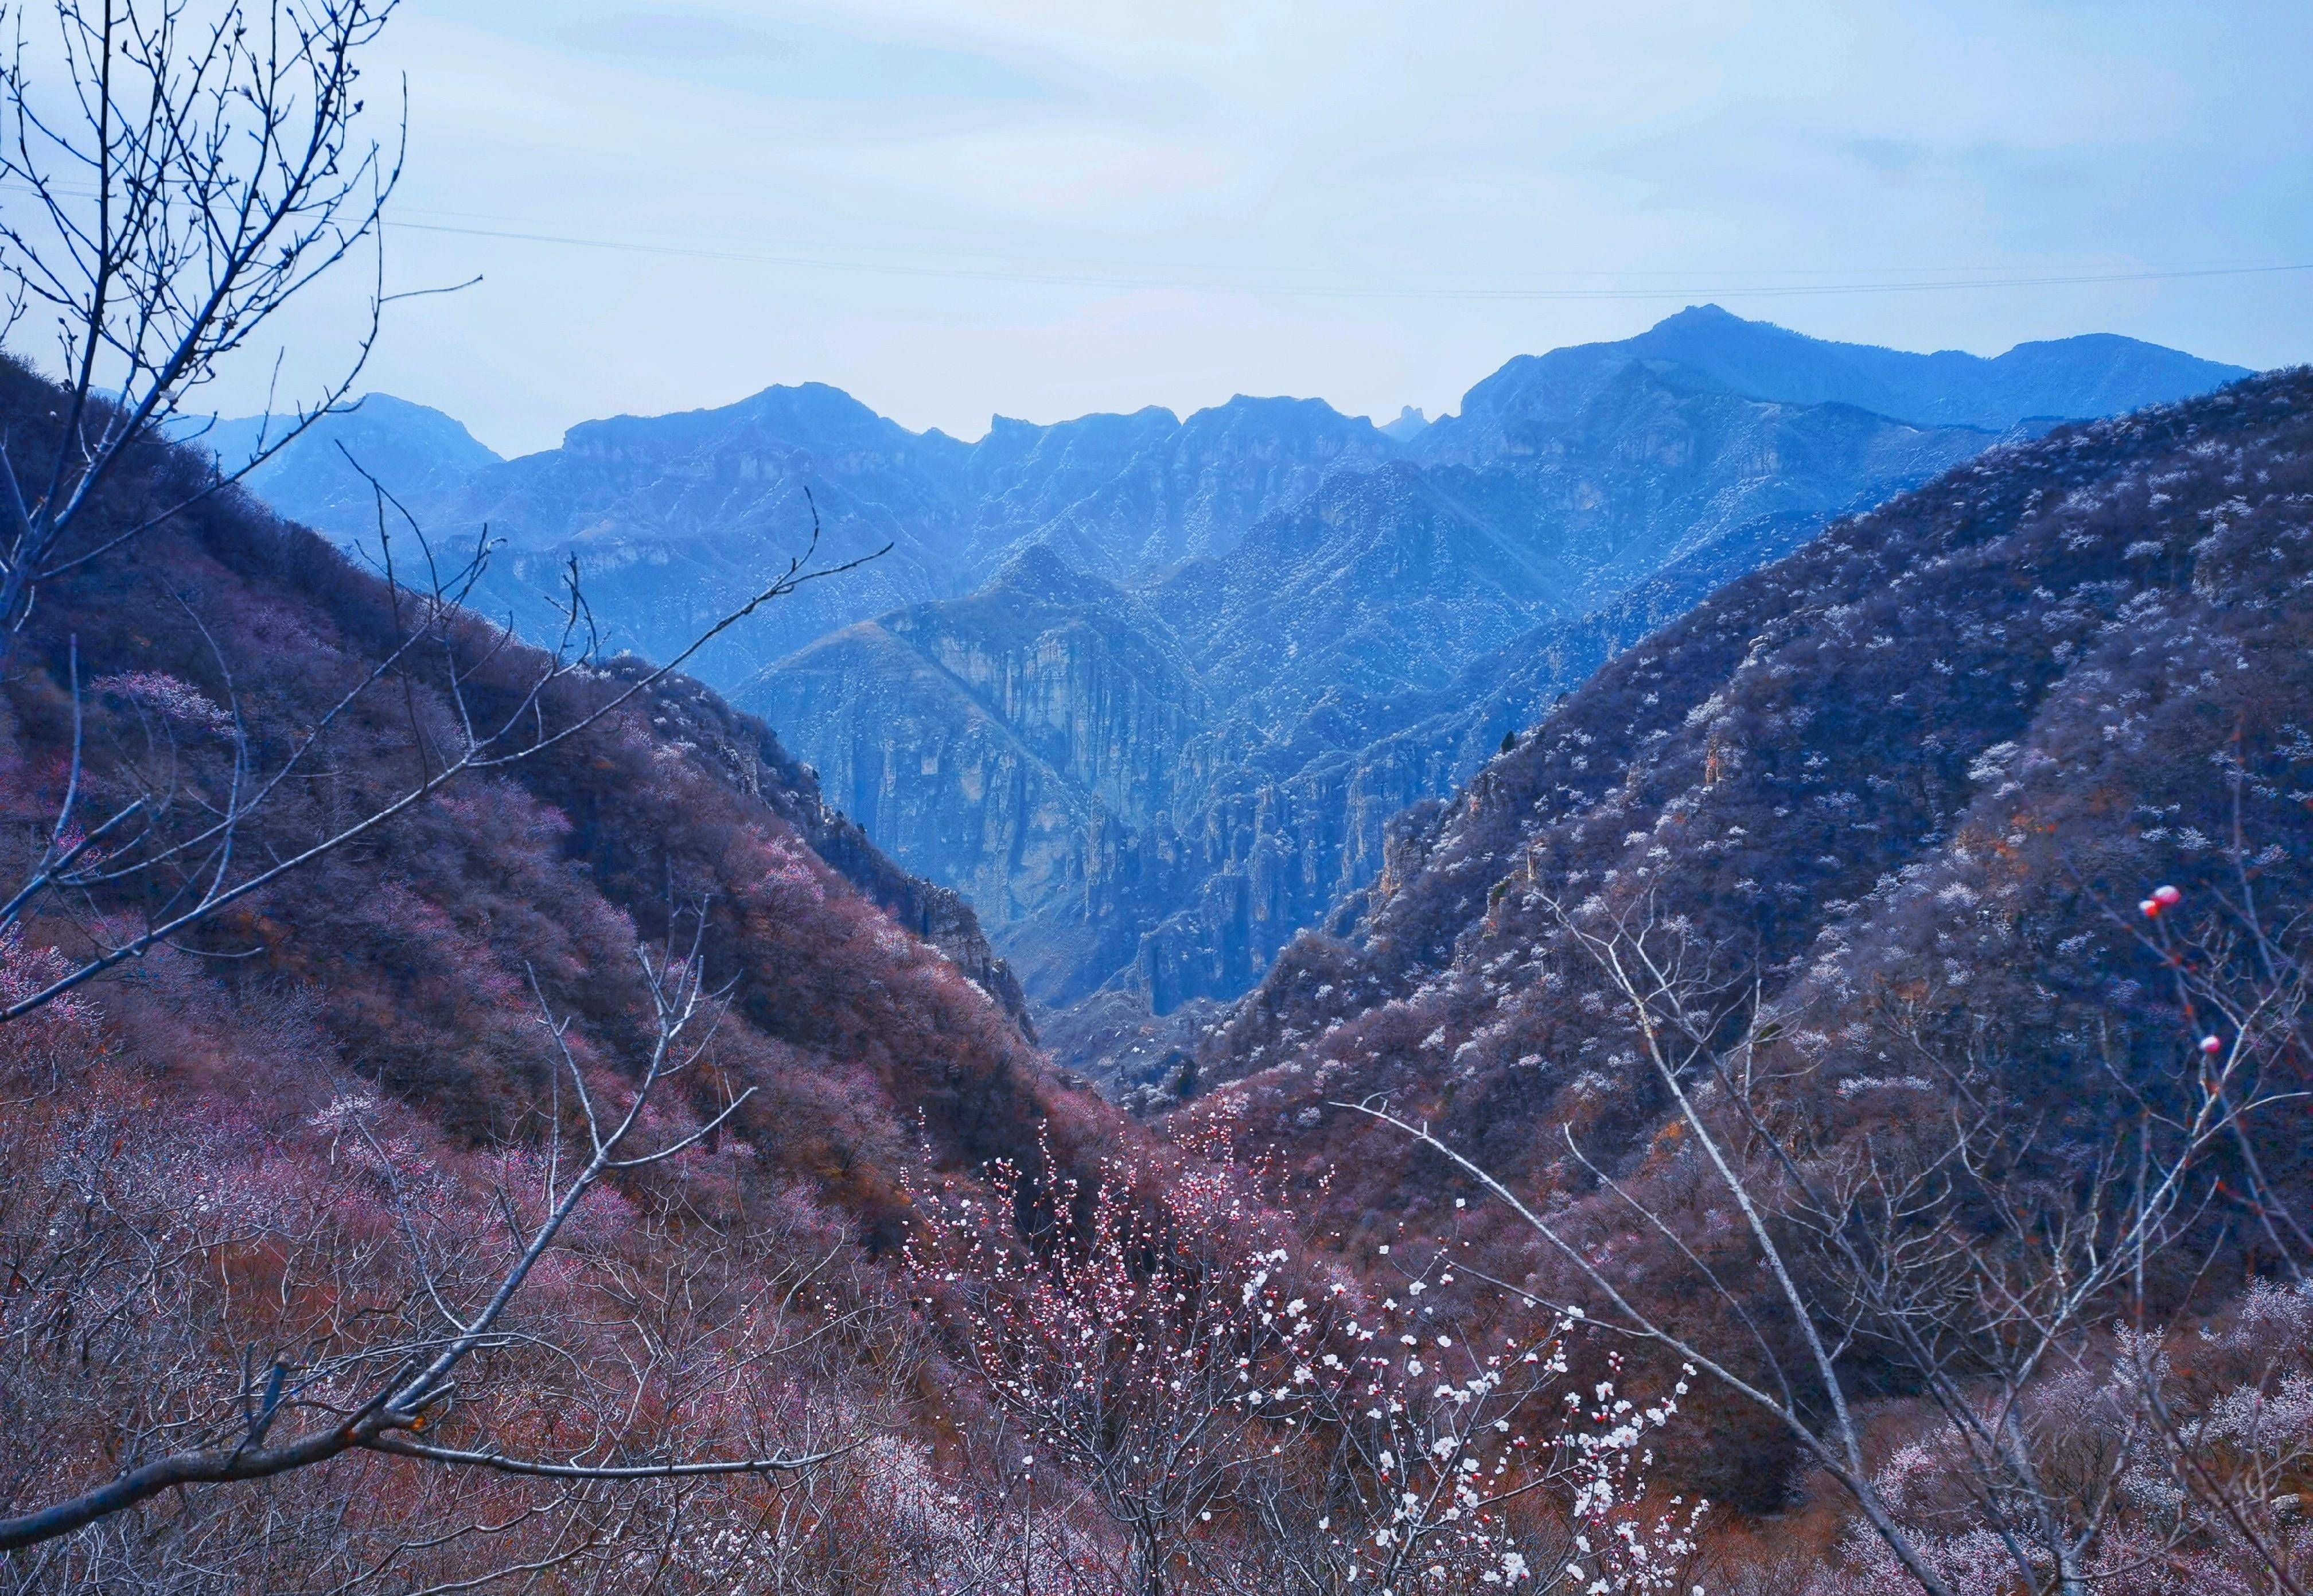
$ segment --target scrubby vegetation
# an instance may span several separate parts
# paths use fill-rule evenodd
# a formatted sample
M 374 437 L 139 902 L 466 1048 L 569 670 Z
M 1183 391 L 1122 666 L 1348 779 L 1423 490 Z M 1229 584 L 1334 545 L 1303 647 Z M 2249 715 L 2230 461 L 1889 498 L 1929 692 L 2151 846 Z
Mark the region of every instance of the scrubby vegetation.
M 1693 1558 L 1697 1508 L 1654 1500 L 1650 1451 L 1676 1403 L 1658 1397 L 1638 1424 L 1604 1388 L 1563 1410 L 1575 1327 L 1520 1308 L 1485 1347 L 1358 1269 L 1316 1277 L 1276 1185 L 1210 1145 L 1168 1150 L 1114 1111 L 1052 1080 L 1015 1016 L 1017 1000 L 958 904 L 894 870 L 834 816 L 769 735 L 694 685 L 619 659 L 567 667 L 223 493 L 162 519 L 128 561 L 95 563 L 47 586 L 4 678 L 8 878 L 28 883 L 0 946 L 7 1115 L 0 1125 L 0 1390 L 10 1589 L 1368 1589 L 1395 1580 L 1571 1588 L 1626 1574 L 1660 1586 Z M 150 445 L 123 458 L 104 516 L 179 498 L 199 463 Z M 478 744 L 508 701 L 547 732 L 395 809 Z M 1116 1437 L 1188 1432 L 1192 1489 Z M 46 385 L 10 368 L 11 436 L 38 445 Z M 205 1471 L 107 1504 L 102 1492 L 180 1466 Z M 1065 1424 L 1027 1399 L 1073 1368 Z M 274 869 L 389 810 L 389 817 L 278 877 Z M 454 1348 L 457 1367 L 409 1397 L 427 1362 Z M 1103 1332 L 1064 1360 L 1053 1327 Z M 189 902 L 217 910 L 158 939 Z M 1007 1302 L 1047 1310 L 1024 1338 Z
M 1731 584 L 1613 660 L 1456 794 L 1400 817 L 1379 878 L 1232 1010 L 1142 1037 L 1189 1103 L 1143 1126 L 1051 1070 L 968 907 L 885 860 L 768 732 L 673 668 L 603 654 L 577 571 L 544 648 L 469 609 L 495 551 L 444 550 L 379 488 L 375 571 L 259 508 L 202 454 L 160 442 L 186 401 L 303 284 L 374 237 L 393 163 L 356 133 L 358 60 L 392 4 L 229 6 L 204 44 L 175 8 L 62 4 L 62 68 L 89 126 L 43 121 L 22 53 L 0 73 L 1 175 L 39 200 L 55 240 L 0 225 L 8 304 L 57 313 L 67 384 L 0 361 L 0 1591 L 1360 1593 L 2306 1594 L 2313 1432 L 2313 375 L 2297 371 L 1987 454 Z M 691 650 L 824 577 L 807 497 L 794 561 L 749 585 Z
M 1230 1083 L 1187 1114 L 1253 1142 L 1280 1136 L 1352 1248 L 1478 1197 L 1482 1270 L 1719 1365 L 1700 1397 L 1707 1444 L 1681 1454 L 1680 1482 L 1758 1512 L 1828 1512 L 1840 1497 L 1913 1547 L 1918 1566 L 1890 1573 L 1886 1534 L 1822 1553 L 1874 1590 L 1941 1576 L 1955 1592 L 2209 1580 L 2226 1589 L 2296 1589 L 2288 1491 L 2217 1483 L 2287 1475 L 2293 1421 L 2274 1417 L 2268 1452 L 2214 1442 L 2227 1403 L 2285 1414 L 2287 1340 L 2269 1309 L 2231 1308 L 2243 1280 L 2294 1283 L 2307 1265 L 2306 1013 L 2313 749 L 2313 483 L 2304 463 L 2313 380 L 2294 372 L 1999 453 L 1832 531 L 1630 650 L 1402 839 L 1350 940 L 1308 937 L 1205 1043 L 1200 1071 Z M 2256 1341 L 2273 1369 L 2160 1416 L 2168 1361 L 2231 1338 Z M 2141 1476 L 2147 1436 L 2164 1438 L 2165 1497 Z M 1379 1139 L 1359 1104 L 1394 1115 L 1407 1133 Z
M 4 1024 L 6 1511 L 27 1513 L 198 1442 L 248 1456 L 340 1421 L 411 1357 L 484 1327 L 448 1389 L 321 1467 L 165 1490 L 7 1554 L 18 1589 L 736 1588 L 743 1589 L 1892 1591 L 2300 1590 L 2306 1420 L 2305 896 L 2306 379 L 2293 375 L 2008 453 L 1834 532 L 1625 655 L 1405 836 L 1353 940 L 1309 939 L 1204 1044 L 1209 1093 L 1149 1133 L 1049 1077 L 961 909 L 884 864 L 761 729 L 692 685 L 619 660 L 560 672 L 475 616 L 434 612 L 431 657 L 403 650 L 418 598 L 226 494 L 47 589 L 4 682 L 12 879 L 74 848 L 74 869 L 12 913 L 0 995 L 15 1010 L 207 891 L 383 808 L 471 744 L 474 712 L 536 692 L 534 755 L 462 775 L 360 837 Z M 149 447 L 110 486 L 131 516 L 197 464 Z M 629 1109 L 632 1168 L 574 1180 Z M 182 846 L 230 813 L 238 862 Z M 497 1317 L 475 1319 L 527 1246 L 536 1256 Z M 41 384 L 11 372 L 13 404 L 37 427 Z M 92 842 L 71 824 L 144 807 Z

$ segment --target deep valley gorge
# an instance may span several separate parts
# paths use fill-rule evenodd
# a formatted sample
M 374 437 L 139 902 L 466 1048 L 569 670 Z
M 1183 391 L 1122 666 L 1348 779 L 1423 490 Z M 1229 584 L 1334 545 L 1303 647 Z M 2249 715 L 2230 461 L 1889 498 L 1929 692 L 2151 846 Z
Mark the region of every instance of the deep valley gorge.
M 1194 1027 L 1140 1022 L 1243 995 L 1286 947 L 1385 873 L 1398 817 L 1440 799 L 1610 658 L 1726 583 L 1799 547 L 1828 521 L 2052 425 L 2207 392 L 2240 371 L 2123 339 L 2079 338 L 1985 359 L 1833 345 L 1703 306 L 1633 339 L 1517 358 L 1471 390 L 1459 413 L 1394 437 L 1313 400 L 1237 400 L 1182 420 L 1161 410 L 1041 426 L 999 419 L 979 444 L 907 432 L 831 388 L 778 388 L 725 410 L 585 424 L 552 453 L 499 462 L 446 418 L 381 399 L 313 430 L 250 480 L 275 507 L 358 548 L 377 518 L 354 461 L 377 474 L 432 537 L 453 543 L 486 525 L 506 551 L 474 602 L 534 630 L 550 624 L 560 569 L 576 557 L 596 616 L 619 643 L 659 658 L 821 526 L 822 564 L 889 551 L 708 645 L 691 668 L 773 726 L 838 808 L 901 864 L 969 900 L 1032 1000 L 1059 1019 L 1065 1062 L 1106 1079 L 1121 1066 L 1082 1038 L 1122 1020 L 1175 1068 Z M 207 440 L 224 458 L 254 424 L 233 423 Z

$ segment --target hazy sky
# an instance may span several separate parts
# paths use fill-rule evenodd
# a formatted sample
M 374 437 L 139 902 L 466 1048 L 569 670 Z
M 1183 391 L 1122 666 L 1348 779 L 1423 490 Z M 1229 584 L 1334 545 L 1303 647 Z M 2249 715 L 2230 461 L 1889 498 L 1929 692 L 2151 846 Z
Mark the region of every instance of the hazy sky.
M 508 453 L 549 446 L 576 419 L 722 404 L 774 383 L 831 382 L 907 424 L 978 436 L 992 411 L 1042 420 L 1156 402 L 1186 410 L 1242 392 L 1313 394 L 1383 419 L 1408 402 L 1438 414 L 1509 355 L 1632 332 L 1699 299 L 1822 336 L 1993 353 L 2020 340 L 2112 330 L 2256 366 L 2313 358 L 2313 270 L 2146 278 L 2142 274 L 2313 264 L 2313 19 L 2304 0 L 1946 4 L 1447 4 L 1434 0 L 899 0 L 790 6 L 770 0 L 405 0 L 377 66 L 408 73 L 411 149 L 388 260 L 396 287 L 485 278 L 464 294 L 397 305 L 366 385 L 443 407 Z M 318 350 L 347 301 L 320 295 L 289 331 Z M 257 372 L 217 404 L 254 409 Z

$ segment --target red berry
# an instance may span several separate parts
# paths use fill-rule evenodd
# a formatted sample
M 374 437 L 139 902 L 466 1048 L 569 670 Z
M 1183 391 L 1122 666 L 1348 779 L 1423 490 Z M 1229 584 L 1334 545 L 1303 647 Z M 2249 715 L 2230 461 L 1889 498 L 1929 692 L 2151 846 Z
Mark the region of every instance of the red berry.
M 2205 1036 L 2199 1043 L 2200 1051 L 2206 1054 L 2214 1055 L 2222 1050 L 2223 1044 L 2220 1036 L 2212 1034 Z
M 2156 889 L 2152 895 L 2152 899 L 2163 907 L 2174 907 L 2181 899 L 2181 891 L 2173 886 L 2164 885 Z
M 2157 917 L 2160 910 L 2160 905 L 2155 899 L 2148 898 L 2140 902 L 2140 910 L 2147 918 Z

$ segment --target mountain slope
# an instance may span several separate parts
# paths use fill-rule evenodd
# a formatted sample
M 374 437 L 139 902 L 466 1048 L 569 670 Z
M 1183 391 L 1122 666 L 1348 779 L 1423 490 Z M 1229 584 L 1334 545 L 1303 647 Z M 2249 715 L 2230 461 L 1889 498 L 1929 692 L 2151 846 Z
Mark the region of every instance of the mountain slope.
M 981 1530 L 969 1508 L 928 1544 L 890 1512 L 893 1490 L 976 1490 L 933 1446 L 976 1424 L 971 1393 L 941 1370 L 897 1263 L 921 1189 L 1005 1157 L 1081 1172 L 1134 1134 L 1120 1116 L 1048 1071 L 1021 1025 L 1018 992 L 960 898 L 901 873 L 820 796 L 766 728 L 680 676 L 620 703 L 645 667 L 629 657 L 564 673 L 473 613 L 435 612 L 235 492 L 161 518 L 128 550 L 53 579 L 0 666 L 0 1005 L 31 999 L 80 959 L 187 905 L 187 875 L 246 882 L 439 775 L 470 726 L 510 725 L 520 759 L 456 780 L 103 976 L 0 1026 L 0 1511 L 11 1524 L 172 1460 L 192 1477 L 4 1562 L 35 1583 L 225 1592 L 374 1583 L 441 1590 L 568 1582 L 728 1591 L 735 1567 L 820 1565 L 806 1583 L 876 1590 L 910 1547 L 957 1548 Z M 805 1475 L 820 1508 L 841 1491 L 841 1539 L 767 1529 L 758 1468 L 668 1489 L 655 1463 L 804 1455 L 833 1437 L 857 1473 Z M 215 479 L 195 453 L 145 445 L 121 456 L 76 533 L 100 542 Z M 453 1388 L 405 1429 L 467 1467 L 339 1446 L 350 1412 L 383 1406 L 420 1366 L 485 1329 Z M 55 389 L 0 360 L 0 433 L 22 468 L 55 440 Z M 86 891 L 34 891 L 70 800 Z M 219 1483 L 199 1459 L 288 1447 L 291 1466 Z M 233 806 L 232 849 L 204 832 Z M 600 1459 L 612 1476 L 563 1482 Z
M 622 642 L 650 657 L 665 657 L 807 551 L 818 569 L 866 560 L 841 581 L 814 584 L 761 625 L 716 641 L 695 662 L 702 679 L 724 683 L 858 615 L 959 590 L 964 528 L 953 488 L 968 458 L 967 447 L 938 433 L 912 434 L 830 386 L 776 387 L 720 410 L 591 422 L 569 429 L 560 448 L 494 465 L 418 510 L 435 535 L 466 539 L 485 526 L 505 543 L 505 558 L 481 597 L 488 606 L 511 611 L 526 633 L 553 626 L 564 569 L 577 560 L 597 615 Z
M 1957 1112 L 1939 1082 L 1999 1099 L 2065 1180 L 2192 1073 L 2180 1063 L 2203 1031 L 2265 1048 L 2275 1090 L 2313 1083 L 2290 1009 L 2181 1010 L 2172 955 L 2194 979 L 2256 985 L 2251 912 L 2282 962 L 2313 953 L 2313 371 L 2298 370 L 1989 454 L 1726 586 L 1609 662 L 1456 792 L 1402 819 L 1380 871 L 1329 935 L 1306 935 L 1197 1045 L 1184 1129 L 1209 1119 L 1332 1182 L 1315 1214 L 1355 1248 L 1394 1229 L 1460 1223 L 1475 1267 L 1553 1297 L 1589 1288 L 1497 1210 L 1454 1214 L 1459 1186 L 1438 1160 L 1341 1105 L 1385 1100 L 1506 1179 L 1652 1310 L 1711 1336 L 1714 1299 L 1667 1239 L 1632 1226 L 1630 1200 L 1655 1204 L 1717 1268 L 1742 1269 L 1740 1249 L 1607 971 L 1576 933 L 1642 925 L 1651 956 L 1755 1019 L 1744 1064 L 1776 1115 L 1805 1115 L 1834 1167 L 1856 1168 L 1908 1128 Z M 2313 1162 L 2294 1118 L 2260 1124 L 2262 1172 L 2220 1186 L 2199 1248 L 2258 1248 L 2261 1188 L 2301 1205 Z M 1690 1477 L 1718 1498 L 1772 1505 L 1790 1469 L 1787 1442 L 1724 1407 Z M 2176 943 L 2140 939 L 2135 904 L 2160 882 L 2182 890 Z
M 147 960 L 167 1012 L 251 1006 L 295 1011 L 299 1056 L 328 1060 L 291 1087 L 297 1102 L 365 1081 L 454 1137 L 502 1137 L 536 1114 L 547 1043 L 529 1019 L 532 970 L 589 1058 L 623 1056 L 639 999 L 633 946 L 696 904 L 708 916 L 703 957 L 732 987 L 732 1066 L 752 1073 L 760 1098 L 733 1125 L 754 1152 L 761 1191 L 797 1182 L 863 1228 L 888 1230 L 916 1145 L 971 1163 L 1000 1146 L 1021 1150 L 1066 1097 L 1037 1067 L 1016 982 L 988 948 L 967 903 L 901 871 L 837 812 L 771 734 L 699 684 L 676 676 L 608 719 L 498 774 L 478 774 L 255 899 L 224 925 L 233 957 L 209 960 L 172 946 Z M 228 493 L 139 538 L 134 560 L 97 562 L 51 586 L 0 687 L 12 869 L 40 840 L 27 826 L 60 798 L 68 650 L 78 651 L 90 719 L 81 801 L 95 807 L 143 793 L 163 820 L 225 789 L 236 759 L 222 710 L 231 683 L 257 772 L 268 772 L 317 725 L 324 743 L 238 838 L 244 857 L 286 856 L 404 785 L 446 736 L 453 711 L 427 668 L 404 664 L 330 719 L 328 707 L 379 667 L 410 604 L 312 535 Z M 468 616 L 457 636 L 477 657 L 466 681 L 477 717 L 521 701 L 542 658 Z M 537 707 L 541 724 L 576 719 L 643 666 L 623 660 L 558 680 Z M 118 900 L 56 907 L 32 931 L 72 947 L 146 905 L 129 877 Z M 188 454 L 151 448 L 110 489 L 121 514 L 197 469 Z M 48 414 L 43 386 L 11 366 L 0 398 L 19 444 Z M 138 981 L 116 979 L 90 989 L 104 1010 L 143 1011 Z M 207 1089 L 194 1062 L 170 1089 Z M 154 604 L 155 582 L 186 604 Z
M 1827 516 L 1925 478 L 1993 441 L 1988 433 L 1897 424 L 1840 404 L 1799 405 L 1746 400 L 1698 381 L 1684 368 L 1629 364 L 1591 398 L 1543 456 L 1476 468 L 1409 468 L 1330 479 L 1325 491 L 1271 521 L 1197 585 L 1193 620 L 1160 588 L 1156 597 L 1220 682 L 1301 702 L 1376 668 L 1391 684 L 1434 683 L 1543 614 L 1579 615 L 1667 564 L 1758 523 Z M 1375 604 L 1417 606 L 1418 613 L 1394 615 Z M 1421 664 L 1391 657 L 1405 649 L 1418 650 Z

